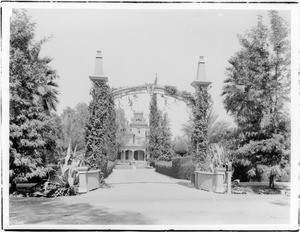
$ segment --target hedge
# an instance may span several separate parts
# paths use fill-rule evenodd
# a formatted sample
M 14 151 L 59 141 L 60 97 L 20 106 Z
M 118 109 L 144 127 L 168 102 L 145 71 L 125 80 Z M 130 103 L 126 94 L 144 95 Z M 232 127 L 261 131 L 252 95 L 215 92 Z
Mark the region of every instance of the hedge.
M 165 175 L 171 176 L 173 177 L 174 175 L 172 167 L 172 162 L 162 161 L 155 163 L 155 168 L 156 172 L 158 172 Z
M 185 178 L 180 178 L 183 176 L 182 165 L 192 160 L 191 159 L 189 156 L 183 157 L 177 156 L 172 159 L 172 166 L 175 176 L 173 177 L 178 178 L 184 179 Z
M 195 170 L 195 166 L 192 161 L 190 157 L 174 157 L 171 162 L 164 162 L 166 161 L 157 162 L 155 165 L 156 171 L 162 174 L 163 174 L 177 178 L 182 179 L 186 179 L 190 180 L 191 179 L 191 175 L 193 174 Z

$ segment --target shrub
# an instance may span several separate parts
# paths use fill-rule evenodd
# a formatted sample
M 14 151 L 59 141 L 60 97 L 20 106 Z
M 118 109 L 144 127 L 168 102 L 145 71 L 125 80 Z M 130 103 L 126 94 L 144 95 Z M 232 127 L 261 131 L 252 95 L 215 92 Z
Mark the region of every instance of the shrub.
M 188 179 L 190 178 L 190 174 L 194 172 L 195 168 L 195 166 L 192 161 L 191 157 L 187 157 L 174 157 L 172 160 L 172 167 L 175 179 L 176 178 L 184 179 Z
M 250 162 L 248 161 L 242 160 L 238 160 L 233 162 L 233 166 L 234 170 L 232 178 L 233 180 L 238 179 L 242 182 L 246 182 L 250 180 L 251 175 L 249 176 L 250 173 L 248 173 L 251 168 L 250 166 Z
M 174 175 L 172 166 L 172 162 L 162 161 L 155 163 L 155 168 L 156 172 L 166 175 L 173 177 Z
M 178 175 L 180 179 L 184 179 L 191 180 L 191 177 L 195 170 L 195 166 L 193 162 L 191 161 L 188 162 L 183 164 L 182 164 L 179 171 Z
M 191 158 L 187 156 L 186 157 L 182 157 L 178 156 L 172 159 L 172 165 L 174 173 L 175 176 L 173 177 L 179 178 L 179 174 L 181 167 L 183 164 L 188 162 L 191 161 Z
M 269 167 L 268 167 L 265 165 L 257 165 L 256 169 L 256 173 L 257 181 L 262 182 L 268 181 L 269 179 L 269 174 L 270 170 Z
M 149 166 L 156 168 L 155 167 L 155 160 L 154 159 L 150 157 L 148 160 Z
M 106 171 L 104 173 L 104 178 L 106 178 L 112 173 L 115 166 L 115 162 L 110 161 L 109 160 L 106 168 Z
M 181 156 L 185 156 L 183 155 L 187 154 L 188 150 L 188 147 L 186 143 L 181 139 L 177 141 L 174 148 L 175 153 Z
M 290 167 L 291 166 L 287 165 L 285 167 L 281 169 L 281 172 L 280 177 L 278 177 L 277 181 L 280 182 L 289 182 L 290 180 L 290 170 L 291 172 Z
M 279 182 L 290 182 L 290 175 L 289 171 L 285 170 L 287 169 L 283 169 L 282 168 L 281 173 L 277 180 Z

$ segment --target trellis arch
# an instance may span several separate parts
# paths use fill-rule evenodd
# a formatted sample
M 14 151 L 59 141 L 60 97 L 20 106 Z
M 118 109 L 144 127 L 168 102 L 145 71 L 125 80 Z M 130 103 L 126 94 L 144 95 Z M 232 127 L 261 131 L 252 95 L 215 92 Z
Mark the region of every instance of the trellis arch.
M 126 87 L 115 89 L 112 90 L 112 95 L 114 99 L 118 99 L 124 97 L 124 96 L 140 94 L 148 94 L 151 96 L 154 94 L 158 94 L 174 98 L 174 99 L 179 100 L 184 102 L 188 105 L 187 106 L 191 107 L 195 105 L 195 97 L 190 93 L 186 91 L 178 91 L 176 87 L 172 86 L 160 86 L 155 83 L 154 84 L 150 84 L 146 83 L 147 84 Z
M 161 86 L 157 85 L 157 78 L 153 84 L 138 85 L 127 87 L 123 87 L 112 89 L 107 84 L 108 78 L 103 75 L 103 71 L 102 56 L 100 51 L 97 51 L 95 65 L 94 75 L 90 76 L 90 79 L 93 83 L 92 92 L 93 98 L 92 102 L 98 101 L 99 99 L 103 101 L 111 101 L 108 99 L 117 99 L 125 96 L 143 93 L 147 93 L 151 95 L 155 94 L 160 94 L 174 98 L 184 102 L 190 107 L 191 105 L 194 118 L 194 129 L 192 138 L 194 146 L 194 160 L 197 162 L 204 162 L 203 158 L 205 157 L 208 144 L 207 141 L 207 112 L 210 107 L 210 98 L 207 89 L 211 82 L 206 79 L 205 63 L 203 55 L 201 56 L 198 62 L 198 66 L 196 79 L 191 84 L 195 90 L 194 95 L 186 91 L 179 91 L 175 86 Z M 97 114 L 92 116 L 90 122 L 91 126 L 95 124 L 92 120 L 99 122 L 97 119 Z M 91 143 L 90 148 L 92 150 L 98 148 Z M 106 89 L 110 88 L 110 91 L 102 92 L 102 89 Z M 98 125 L 101 129 L 104 125 Z M 88 130 L 87 133 L 91 133 Z

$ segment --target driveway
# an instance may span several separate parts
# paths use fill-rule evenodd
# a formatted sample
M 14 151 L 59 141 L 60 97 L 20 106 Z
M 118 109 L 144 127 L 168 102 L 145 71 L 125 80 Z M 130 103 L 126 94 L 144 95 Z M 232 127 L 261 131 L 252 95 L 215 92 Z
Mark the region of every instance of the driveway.
M 249 224 L 285 224 L 289 223 L 289 197 L 282 195 L 249 195 L 251 194 L 237 195 L 217 194 L 195 189 L 190 186 L 190 181 L 172 178 L 155 172 L 155 169 L 115 169 L 106 181 L 107 188 L 94 190 L 86 194 L 70 197 L 62 197 L 50 199 L 42 198 L 10 198 L 10 224 L 20 223 L 27 224 L 53 224 L 57 225 L 64 224 L 80 224 L 85 225 L 89 224 L 106 225 L 184 225 Z

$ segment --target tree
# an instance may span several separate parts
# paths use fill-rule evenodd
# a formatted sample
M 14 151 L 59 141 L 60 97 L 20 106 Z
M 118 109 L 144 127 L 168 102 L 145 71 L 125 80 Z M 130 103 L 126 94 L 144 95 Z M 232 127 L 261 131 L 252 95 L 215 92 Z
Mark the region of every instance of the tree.
M 63 111 L 60 117 L 62 125 L 62 148 L 63 150 L 67 150 L 68 146 L 71 145 L 71 149 L 74 149 L 77 142 L 74 131 L 75 127 L 74 125 L 75 123 L 75 110 L 70 107 L 66 107 Z
M 218 143 L 221 142 L 222 136 L 229 128 L 229 123 L 224 121 L 218 121 L 219 115 L 218 115 L 213 111 L 211 110 L 208 114 L 208 131 L 207 135 L 208 139 L 208 144 Z
M 244 36 L 239 35 L 239 39 L 242 49 L 233 56 L 228 62 L 232 65 L 227 68 L 227 78 L 224 83 L 222 96 L 225 97 L 223 102 L 227 111 L 234 116 L 238 126 L 245 131 L 246 140 L 263 138 L 267 135 L 262 133 L 267 129 L 269 134 L 278 133 L 277 129 L 281 122 L 285 110 L 284 104 L 288 99 L 288 95 L 290 88 L 289 79 L 290 75 L 289 67 L 290 63 L 289 54 L 289 44 L 287 40 L 287 30 L 284 26 L 283 20 L 278 16 L 277 12 L 270 11 L 271 23 L 271 29 L 263 24 L 262 17 L 258 18 L 257 26 L 246 32 Z
M 51 164 L 57 165 L 58 163 L 61 159 L 63 155 L 62 152 L 63 152 L 62 147 L 62 124 L 60 118 L 56 113 L 52 112 L 50 116 L 51 117 L 47 117 L 46 125 L 43 131 L 43 138 L 45 141 L 44 151 L 42 155 L 42 162 L 46 165 L 53 165 Z
M 245 36 L 239 35 L 239 41 L 243 48 L 243 49 L 230 58 L 229 62 L 231 66 L 227 68 L 227 74 L 228 78 L 225 80 L 222 95 L 225 97 L 223 102 L 227 111 L 233 115 L 239 128 L 253 132 L 247 136 L 250 136 L 254 133 L 259 133 L 260 129 L 259 126 L 263 117 L 263 110 L 268 104 L 267 88 L 268 80 L 270 77 L 270 64 L 268 58 L 269 54 L 267 41 L 268 31 L 267 27 L 263 24 L 261 16 L 259 17 L 257 26 L 250 31 L 247 32 Z
M 161 144 L 161 155 L 159 156 L 159 160 L 166 161 L 171 161 L 172 156 L 173 154 L 171 146 L 172 145 L 171 138 L 172 137 L 170 125 L 170 121 L 166 112 L 163 115 L 161 111 L 160 110 L 161 117 L 160 128 Z
M 91 90 L 92 100 L 90 103 L 89 108 L 90 115 L 89 120 L 86 126 L 85 134 L 86 142 L 86 146 L 85 161 L 88 166 L 92 169 L 100 169 L 104 174 L 107 167 L 108 160 L 115 160 L 117 155 L 116 136 L 117 127 L 116 124 L 116 115 L 113 97 L 111 95 L 111 90 L 109 86 L 105 83 L 100 81 L 94 81 L 93 86 Z
M 117 109 L 116 110 L 116 123 L 117 127 L 116 138 L 117 148 L 119 152 L 120 150 L 120 148 L 125 145 L 128 140 L 125 135 L 126 133 L 126 127 L 128 123 L 128 122 L 125 116 L 124 110 L 120 108 L 119 108 Z
M 149 125 L 150 130 L 149 137 L 148 150 L 150 154 L 150 162 L 156 162 L 158 159 L 160 155 L 160 146 L 159 137 L 160 133 L 159 129 L 161 118 L 161 116 L 158 109 L 157 102 L 157 98 L 156 94 L 153 94 L 151 98 L 150 106 Z
M 164 114 L 158 109 L 157 102 L 157 97 L 154 93 L 151 98 L 150 107 L 149 125 L 150 129 L 149 139 L 148 146 L 148 150 L 150 154 L 150 162 L 163 161 L 170 161 L 172 156 L 171 139 L 172 136 L 170 126 L 170 121 L 166 112 Z
M 89 118 L 89 114 L 88 105 L 85 103 L 80 103 L 75 106 L 75 109 L 70 108 L 72 107 L 67 107 L 60 116 L 62 124 L 62 129 L 63 137 L 62 135 L 63 143 L 62 147 L 64 151 L 66 151 L 68 147 L 70 142 L 71 142 L 71 147 L 74 151 L 75 146 L 77 146 L 77 151 L 84 150 L 85 148 L 85 129 L 86 125 L 88 122 Z
M 34 42 L 35 28 L 35 24 L 26 13 L 26 11 L 21 11 L 13 10 L 10 28 L 11 32 L 10 39 L 10 127 L 10 181 L 14 182 L 27 180 L 34 177 L 44 177 L 47 173 L 46 163 L 52 162 L 50 158 L 57 145 L 57 130 L 52 126 L 55 119 L 51 115 L 51 110 L 55 109 L 58 94 L 57 85 L 55 81 L 58 77 L 55 71 L 49 66 L 50 58 L 40 58 L 39 54 L 41 47 L 48 39 L 44 39 L 38 42 Z
M 174 152 L 179 155 L 182 156 L 186 155 L 188 152 L 188 147 L 187 143 L 183 138 L 179 137 L 175 137 L 174 144 Z
M 227 111 L 234 117 L 238 127 L 240 142 L 234 154 L 242 159 L 250 160 L 250 168 L 255 168 L 259 165 L 266 165 L 273 170 L 278 170 L 274 167 L 281 162 L 290 146 L 285 142 L 289 137 L 289 122 L 288 109 L 284 104 L 289 100 L 290 82 L 290 50 L 287 25 L 276 11 L 269 11 L 270 22 L 270 27 L 264 25 L 261 15 L 258 19 L 257 25 L 243 35 L 239 35 L 239 41 L 242 47 L 229 61 L 231 66 L 227 68 L 227 78 L 224 83 L 223 92 L 224 99 L 223 102 Z M 274 179 L 274 175 L 270 175 L 270 182 L 274 181 Z M 274 186 L 272 182 L 269 186 Z
M 229 128 L 229 123 L 224 121 L 217 121 L 219 115 L 215 114 L 215 112 L 211 110 L 208 114 L 207 119 L 207 134 L 208 144 L 221 142 L 220 141 L 222 140 L 222 136 Z M 194 129 L 194 124 L 193 120 L 187 120 L 189 121 L 183 124 L 181 130 L 188 139 L 190 140 L 192 136 L 192 133 Z M 189 151 L 191 150 L 189 147 Z M 189 143 L 188 146 L 190 147 Z

